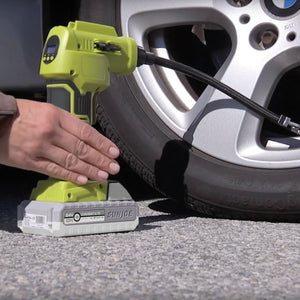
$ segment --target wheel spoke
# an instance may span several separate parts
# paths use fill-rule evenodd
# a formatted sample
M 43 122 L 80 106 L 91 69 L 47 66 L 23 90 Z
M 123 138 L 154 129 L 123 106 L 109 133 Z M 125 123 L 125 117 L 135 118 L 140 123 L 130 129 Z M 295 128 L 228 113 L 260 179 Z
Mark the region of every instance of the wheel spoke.
M 121 2 L 122 22 L 122 29 L 131 36 L 142 37 L 137 42 L 143 42 L 142 39 L 146 32 L 154 28 L 159 28 L 171 26 L 178 24 L 184 24 L 186 23 L 191 24 L 199 21 L 201 18 L 195 9 L 202 8 L 200 14 L 203 14 L 203 8 L 210 9 L 214 8 L 213 1 L 205 1 L 205 5 L 196 0 L 182 1 L 150 1 L 128 0 Z
M 202 95 L 192 110 L 187 113 L 187 123 L 189 126 L 185 134 L 190 140 L 193 135 L 191 142 L 194 146 L 207 152 L 212 153 L 216 156 L 224 158 L 225 156 L 234 159 L 239 157 L 239 153 L 237 153 L 237 144 L 245 129 L 244 122 L 250 118 L 252 121 L 247 123 L 247 137 L 256 143 L 257 139 L 254 138 L 257 134 L 259 119 L 243 105 L 221 92 L 212 88 L 208 88 L 206 92 Z M 257 64 L 252 68 L 251 63 L 243 53 L 237 49 L 232 57 L 224 64 L 215 77 L 222 82 L 228 85 L 242 94 L 250 98 L 252 95 L 259 77 L 264 67 L 264 63 Z M 263 105 L 267 100 L 262 98 L 259 104 Z M 244 74 L 239 70 L 247 70 Z

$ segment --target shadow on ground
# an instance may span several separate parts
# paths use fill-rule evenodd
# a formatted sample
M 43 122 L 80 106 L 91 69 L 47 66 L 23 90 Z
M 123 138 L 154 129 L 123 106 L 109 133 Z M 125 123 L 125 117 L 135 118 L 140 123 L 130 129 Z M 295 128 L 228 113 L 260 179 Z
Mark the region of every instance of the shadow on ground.
M 19 229 L 17 227 L 17 207 L 20 202 L 29 198 L 32 188 L 35 187 L 37 181 L 41 179 L 45 179 L 45 176 L 37 173 L 13 168 L 8 167 L 0 165 L 1 183 L 0 185 L 1 189 L 0 212 L 0 230 L 3 230 L 11 232 L 19 232 Z
M 128 191 L 133 199 L 137 201 L 157 198 L 161 198 L 164 196 L 155 190 L 149 185 L 142 180 L 135 172 L 131 170 L 125 162 L 121 159 L 118 160 L 118 161 L 120 165 L 120 170 L 119 174 L 110 177 L 111 179 L 116 180 L 122 183 L 123 185 Z

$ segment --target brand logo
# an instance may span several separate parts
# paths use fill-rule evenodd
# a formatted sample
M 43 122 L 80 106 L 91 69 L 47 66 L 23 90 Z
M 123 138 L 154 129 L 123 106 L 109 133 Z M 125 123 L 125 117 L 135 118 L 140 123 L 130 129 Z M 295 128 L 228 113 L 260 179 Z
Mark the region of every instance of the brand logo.
M 133 210 L 129 210 L 125 209 L 126 210 L 109 211 L 107 214 L 107 218 L 110 219 L 118 219 L 127 218 L 131 218 L 135 215 L 134 214 Z
M 276 7 L 286 9 L 284 8 L 289 8 L 294 5 L 297 1 L 298 0 L 273 0 L 273 2 Z

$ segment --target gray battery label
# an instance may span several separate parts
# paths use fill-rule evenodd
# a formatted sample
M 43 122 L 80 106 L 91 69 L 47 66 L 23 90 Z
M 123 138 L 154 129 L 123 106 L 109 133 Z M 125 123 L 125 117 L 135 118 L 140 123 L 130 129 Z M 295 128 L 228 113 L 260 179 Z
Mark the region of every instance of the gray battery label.
M 69 211 L 64 211 L 63 216 L 63 222 L 65 225 L 84 224 L 102 222 L 106 221 L 105 220 L 105 212 L 104 208 L 99 210 L 89 210 Z
M 46 216 L 44 215 L 38 215 L 30 213 L 25 213 L 22 223 L 24 227 L 44 229 L 48 227 L 46 221 Z
M 105 223 L 118 222 L 123 222 L 132 221 L 137 218 L 137 211 L 134 202 L 132 202 L 132 205 L 123 205 L 113 206 L 109 206 L 104 208 L 98 209 L 89 209 L 81 210 L 77 208 L 77 210 L 65 210 L 63 213 L 63 223 L 66 225 L 70 225 L 83 224 L 105 222 Z

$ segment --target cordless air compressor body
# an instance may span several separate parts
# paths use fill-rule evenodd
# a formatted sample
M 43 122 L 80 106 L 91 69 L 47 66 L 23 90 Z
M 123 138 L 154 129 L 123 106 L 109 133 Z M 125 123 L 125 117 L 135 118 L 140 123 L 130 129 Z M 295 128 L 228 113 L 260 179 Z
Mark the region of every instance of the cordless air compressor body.
M 110 85 L 110 72 L 118 74 L 131 74 L 137 65 L 137 45 L 133 39 L 126 37 L 119 37 L 113 27 L 80 21 L 69 22 L 68 27 L 62 26 L 56 26 L 50 31 L 43 50 L 40 68 L 40 73 L 47 81 L 47 102 L 51 103 L 70 112 L 91 125 L 95 123 L 95 94 L 102 91 Z M 124 187 L 118 182 L 111 181 L 99 182 L 90 181 L 86 185 L 81 186 L 65 181 L 51 179 L 38 181 L 37 187 L 33 189 L 29 200 L 24 200 L 18 207 L 18 226 L 23 232 L 28 233 L 55 236 L 69 236 L 134 230 L 138 224 L 138 207 Z

